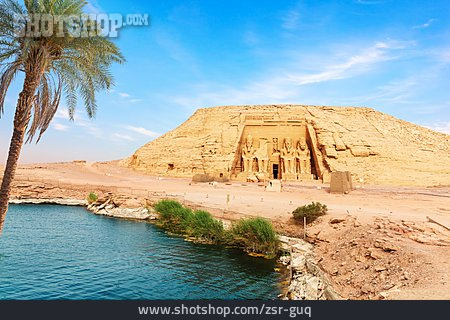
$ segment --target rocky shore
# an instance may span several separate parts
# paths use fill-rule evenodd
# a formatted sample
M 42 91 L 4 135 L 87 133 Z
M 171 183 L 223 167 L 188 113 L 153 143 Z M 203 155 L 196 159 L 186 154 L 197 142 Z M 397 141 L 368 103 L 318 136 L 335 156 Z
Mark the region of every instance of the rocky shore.
M 122 197 L 116 197 L 112 195 L 108 195 L 108 196 L 100 198 L 96 201 L 92 203 L 87 205 L 86 209 L 95 214 L 110 217 L 123 219 L 140 220 L 157 220 L 157 215 L 154 211 L 151 206 L 142 207 L 142 205 L 139 201 L 132 199 L 126 199 Z
M 11 198 L 9 202 L 9 204 L 50 204 L 55 205 L 76 206 L 86 206 L 88 201 L 84 200 L 65 198 L 25 198 L 21 197 L 19 198 Z
M 285 298 L 291 300 L 339 300 L 343 298 L 333 289 L 330 281 L 324 271 L 319 267 L 318 263 L 313 254 L 313 246 L 309 243 L 301 239 L 282 236 L 280 238 L 282 249 L 290 254 L 281 257 L 279 261 L 290 270 L 290 275 L 289 284 Z
M 109 194 L 90 204 L 87 200 L 67 198 L 38 198 L 18 197 L 14 197 L 8 202 L 11 204 L 46 204 L 72 206 L 81 206 L 86 207 L 87 210 L 97 215 L 102 215 L 108 217 L 135 220 L 154 220 L 158 217 L 151 207 L 152 206 L 144 206 L 136 199 L 131 199 L 119 196 L 114 196 Z

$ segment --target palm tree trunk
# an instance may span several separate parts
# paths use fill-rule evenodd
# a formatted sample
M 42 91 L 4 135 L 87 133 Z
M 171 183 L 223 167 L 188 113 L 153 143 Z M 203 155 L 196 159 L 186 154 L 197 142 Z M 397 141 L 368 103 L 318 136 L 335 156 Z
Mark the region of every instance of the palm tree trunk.
M 0 234 L 1 234 L 6 216 L 12 187 L 12 182 L 14 178 L 27 127 L 31 116 L 31 112 L 35 97 L 35 93 L 41 79 L 44 69 L 40 63 L 32 63 L 28 69 L 27 69 L 22 92 L 20 94 L 16 109 L 14 120 L 14 127 L 7 161 L 0 190 Z
M 0 192 L 0 233 L 1 233 L 5 219 L 8 208 L 8 204 L 10 196 L 12 182 L 14 178 L 18 160 L 23 143 L 25 132 L 25 130 L 19 130 L 14 127 L 13 135 L 11 140 L 9 152 L 7 162 L 5 169 L 1 187 Z

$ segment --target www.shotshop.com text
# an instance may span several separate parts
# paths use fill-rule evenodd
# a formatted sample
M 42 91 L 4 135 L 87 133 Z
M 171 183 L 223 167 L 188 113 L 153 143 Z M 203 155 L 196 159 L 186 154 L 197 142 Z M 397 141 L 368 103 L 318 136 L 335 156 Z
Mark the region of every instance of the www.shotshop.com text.
M 209 304 L 206 306 L 195 305 L 197 306 L 186 306 L 182 303 L 180 306 L 172 307 L 166 307 L 158 306 L 152 307 L 148 306 L 138 307 L 138 311 L 139 315 L 215 315 L 220 315 L 225 318 L 229 315 L 278 315 L 287 314 L 290 318 L 303 317 L 311 318 L 312 314 L 312 310 L 311 307 L 305 307 L 293 306 L 289 307 L 273 306 L 267 306 L 263 303 L 260 307 L 254 306 L 238 306 L 234 307 L 224 306 L 214 306 Z

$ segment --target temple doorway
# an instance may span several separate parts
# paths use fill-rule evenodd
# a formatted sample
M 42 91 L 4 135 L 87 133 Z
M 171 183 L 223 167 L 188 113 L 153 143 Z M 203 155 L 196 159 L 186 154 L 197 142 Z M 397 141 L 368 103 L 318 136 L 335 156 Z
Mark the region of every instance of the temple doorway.
M 279 179 L 279 165 L 277 164 L 273 164 L 273 178 L 275 179 Z

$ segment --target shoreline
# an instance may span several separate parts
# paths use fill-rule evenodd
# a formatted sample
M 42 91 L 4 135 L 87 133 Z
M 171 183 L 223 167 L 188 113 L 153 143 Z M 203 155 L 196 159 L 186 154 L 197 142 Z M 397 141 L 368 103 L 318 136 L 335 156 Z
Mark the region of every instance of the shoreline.
M 339 300 L 343 298 L 334 290 L 325 272 L 319 267 L 318 263 L 314 258 L 313 249 L 313 245 L 301 239 L 287 236 L 279 234 L 279 238 L 281 245 L 281 251 L 290 255 L 281 255 L 276 261 L 286 268 L 286 273 L 289 273 L 287 285 L 285 279 L 280 281 L 282 294 L 278 297 L 282 300 Z M 105 202 L 101 204 L 93 203 L 89 204 L 88 201 L 84 200 L 69 198 L 15 198 L 10 199 L 10 204 L 19 205 L 23 204 L 28 205 L 47 205 L 80 206 L 86 208 L 86 210 L 94 214 L 111 218 L 151 223 L 154 224 L 158 217 L 156 213 L 151 207 L 129 208 L 123 208 L 115 207 L 110 198 Z

